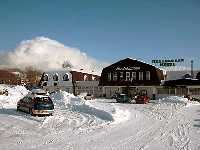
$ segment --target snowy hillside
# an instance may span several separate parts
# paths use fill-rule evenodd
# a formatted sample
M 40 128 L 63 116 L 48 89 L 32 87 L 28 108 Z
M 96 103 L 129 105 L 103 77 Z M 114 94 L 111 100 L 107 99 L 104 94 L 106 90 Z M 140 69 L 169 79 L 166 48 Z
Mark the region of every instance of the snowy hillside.
M 121 149 L 130 150 L 170 150 L 188 149 L 196 150 L 200 149 L 200 144 L 199 140 L 200 136 L 200 105 L 196 102 L 191 102 L 184 98 L 178 97 L 169 97 L 153 101 L 150 103 L 145 105 L 141 104 L 120 104 L 111 99 L 98 99 L 87 101 L 66 92 L 62 91 L 55 92 L 50 95 L 55 105 L 55 111 L 53 116 L 41 117 L 34 117 L 22 112 L 16 112 L 16 102 L 29 92 L 22 86 L 9 87 L 5 85 L 0 85 L 0 89 L 8 89 L 8 96 L 0 95 L 0 140 L 1 138 L 0 149 L 10 150 L 15 149 L 35 149 L 33 150 L 45 149 L 50 150 L 55 149 L 61 150 L 65 149 L 82 150 L 123 150 Z

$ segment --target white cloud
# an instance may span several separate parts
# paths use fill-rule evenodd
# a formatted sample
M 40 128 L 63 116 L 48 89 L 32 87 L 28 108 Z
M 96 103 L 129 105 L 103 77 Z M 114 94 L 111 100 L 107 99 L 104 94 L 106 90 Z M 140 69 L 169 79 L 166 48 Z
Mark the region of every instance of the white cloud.
M 78 70 L 83 69 L 84 72 L 89 72 L 90 74 L 93 70 L 94 72 L 92 73 L 100 74 L 104 66 L 108 64 L 101 62 L 100 62 L 90 57 L 85 53 L 76 48 L 68 47 L 54 40 L 44 37 L 37 37 L 31 40 L 22 41 L 15 50 L 10 52 L 6 55 L 6 59 L 0 61 L 2 65 L 6 65 L 11 67 L 15 67 L 23 69 L 26 67 L 31 66 L 37 69 L 44 70 L 44 71 L 51 70 L 57 70 L 62 68 L 63 64 L 64 63 L 68 63 L 73 69 Z

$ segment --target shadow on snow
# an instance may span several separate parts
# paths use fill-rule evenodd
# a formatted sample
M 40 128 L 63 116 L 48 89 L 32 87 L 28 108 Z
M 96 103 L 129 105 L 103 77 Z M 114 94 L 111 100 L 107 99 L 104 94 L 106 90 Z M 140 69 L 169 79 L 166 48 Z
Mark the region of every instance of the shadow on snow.
M 30 115 L 30 114 L 20 111 L 18 111 L 14 108 L 10 108 L 6 109 L 7 108 L 1 108 L 0 111 L 0 116 L 1 114 L 4 115 L 13 116 L 22 117 L 26 119 L 31 120 L 38 122 L 41 122 L 41 120 L 40 120 L 36 117 Z

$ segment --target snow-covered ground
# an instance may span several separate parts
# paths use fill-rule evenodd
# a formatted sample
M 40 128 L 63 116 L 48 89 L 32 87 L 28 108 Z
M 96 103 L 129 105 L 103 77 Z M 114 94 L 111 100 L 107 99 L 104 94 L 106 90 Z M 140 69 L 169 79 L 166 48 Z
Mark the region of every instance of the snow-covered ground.
M 50 95 L 55 105 L 55 111 L 53 116 L 41 117 L 34 117 L 22 112 L 16 112 L 16 102 L 29 92 L 22 86 L 9 87 L 5 85 L 0 85 L 0 90 L 4 88 L 8 89 L 9 93 L 9 96 L 0 95 L 0 149 L 11 150 L 37 150 L 41 149 L 56 150 L 132 150 L 200 150 L 200 105 L 196 102 L 191 102 L 186 99 L 179 97 L 167 97 L 159 100 L 155 100 L 148 104 L 127 104 L 115 103 L 115 100 L 107 99 L 98 99 L 86 101 L 79 97 L 76 97 L 71 94 L 61 91 L 55 92 Z

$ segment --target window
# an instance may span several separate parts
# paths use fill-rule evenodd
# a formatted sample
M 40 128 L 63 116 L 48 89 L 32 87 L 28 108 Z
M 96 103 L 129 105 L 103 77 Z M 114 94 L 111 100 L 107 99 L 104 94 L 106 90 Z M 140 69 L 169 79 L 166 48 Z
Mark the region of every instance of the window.
M 114 72 L 113 75 L 113 80 L 116 81 L 117 81 L 117 72 Z
M 108 73 L 108 81 L 111 81 L 111 73 Z
M 66 72 L 66 74 L 64 74 L 63 79 L 63 81 L 69 81 L 69 76 Z
M 136 80 L 136 72 L 132 72 L 132 76 L 131 78 L 132 82 L 134 80 Z
M 43 81 L 48 81 L 48 74 L 45 74 L 43 77 Z
M 54 81 L 58 81 L 58 74 L 54 74 L 53 77 L 53 79 Z
M 126 72 L 126 81 L 130 81 L 130 72 Z
M 150 80 L 150 71 L 146 71 L 146 80 Z
M 120 80 L 124 79 L 123 78 L 123 72 L 120 72 Z
M 57 86 L 59 84 L 56 82 L 54 82 L 54 86 Z
M 139 72 L 139 80 L 143 80 L 143 72 Z

